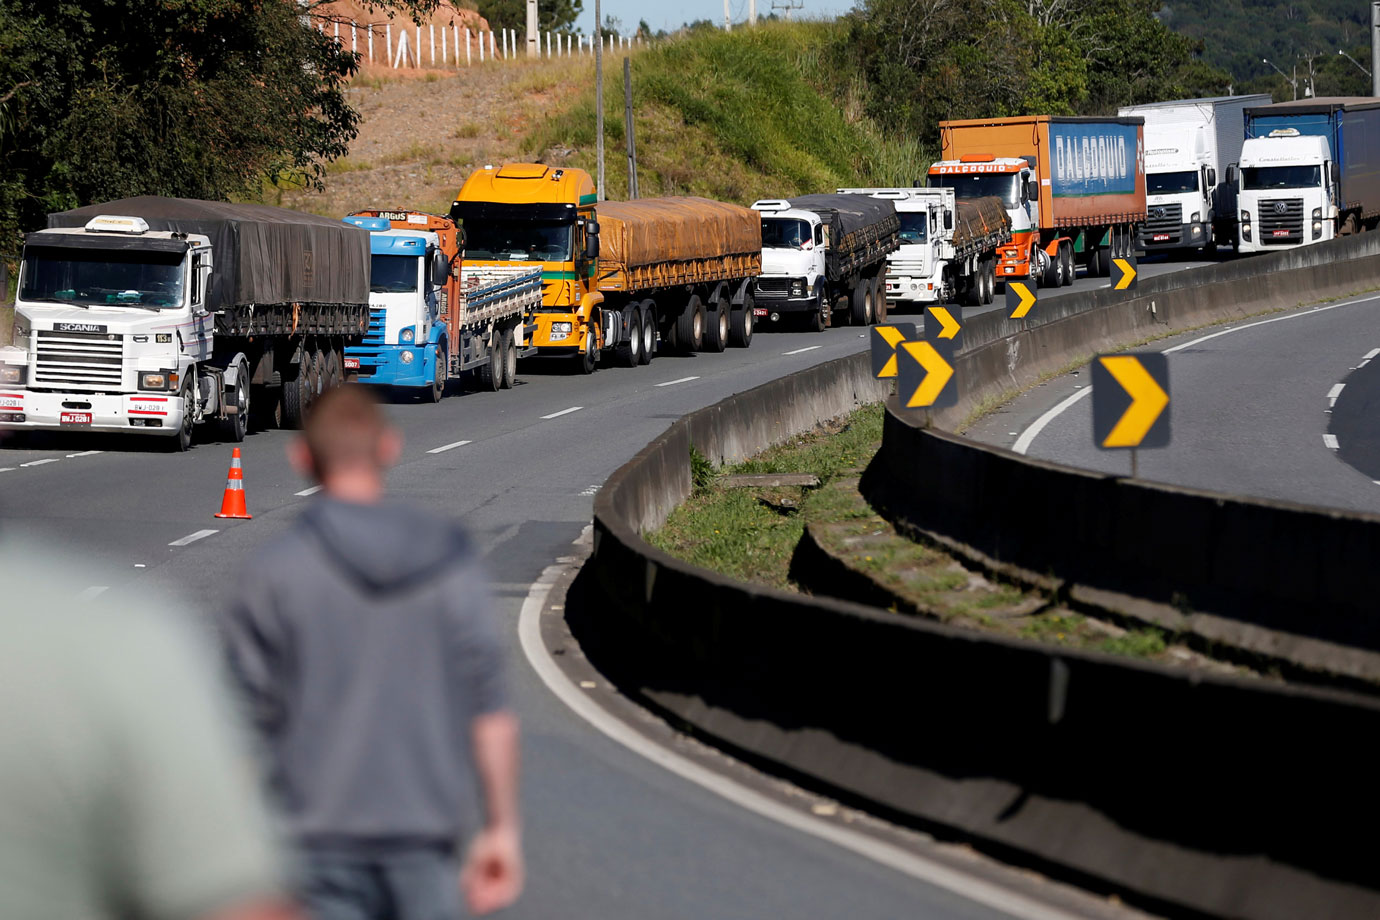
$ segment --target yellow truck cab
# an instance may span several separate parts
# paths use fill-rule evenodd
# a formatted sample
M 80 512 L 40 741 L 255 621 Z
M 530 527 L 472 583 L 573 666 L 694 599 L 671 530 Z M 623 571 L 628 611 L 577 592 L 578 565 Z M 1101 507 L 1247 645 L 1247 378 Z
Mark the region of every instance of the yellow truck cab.
M 524 267 L 539 263 L 542 271 L 543 302 L 536 315 L 536 330 L 530 342 L 539 355 L 577 355 L 586 372 L 592 371 L 603 343 L 599 308 L 603 301 L 595 278 L 598 250 L 598 226 L 595 220 L 596 192 L 592 179 L 585 171 L 534 164 L 507 164 L 497 168 L 488 165 L 468 178 L 451 206 L 450 217 L 464 226 L 467 235 L 466 266 Z

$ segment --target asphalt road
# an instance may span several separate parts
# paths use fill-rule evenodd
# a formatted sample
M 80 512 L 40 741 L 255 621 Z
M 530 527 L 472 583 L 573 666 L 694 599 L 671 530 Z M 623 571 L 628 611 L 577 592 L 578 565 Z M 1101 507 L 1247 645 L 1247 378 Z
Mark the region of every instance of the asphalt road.
M 815 918 L 862 917 L 987 918 L 1004 914 L 748 812 L 654 765 L 591 729 L 549 693 L 522 660 L 515 633 L 518 613 L 529 587 L 547 565 L 565 554 L 590 519 L 593 494 L 606 477 L 679 416 L 789 372 L 867 348 L 866 329 L 843 327 L 816 333 L 774 333 L 763 325 L 750 349 L 689 357 L 661 356 L 645 369 L 602 369 L 587 379 L 557 367 L 522 366 L 520 385 L 508 392 L 454 394 L 438 406 L 397 402 L 388 408 L 408 444 L 389 491 L 464 520 L 485 549 L 504 616 L 514 627 L 512 646 L 515 702 L 524 724 L 524 792 L 531 876 L 528 892 L 510 917 L 614 918 Z M 59 548 L 73 596 L 91 598 L 106 592 L 165 597 L 197 617 L 224 604 L 245 572 L 242 561 L 261 541 L 285 527 L 310 499 L 309 486 L 291 470 L 284 453 L 288 432 L 252 433 L 243 444 L 245 488 L 253 521 L 216 520 L 230 454 L 230 445 L 201 440 L 188 455 L 165 454 L 153 440 L 50 435 L 0 449 L 0 537 Z
M 1380 372 L 1373 360 L 1380 355 L 1380 296 L 1364 296 L 1186 334 L 1143 350 L 1168 352 L 1172 441 L 1167 448 L 1138 451 L 1138 474 L 1145 479 L 1242 495 L 1380 513 Z M 1032 390 L 980 422 L 969 434 L 985 442 L 1024 450 L 1030 456 L 1103 472 L 1129 474 L 1129 452 L 1100 450 L 1093 445 L 1091 382 L 1086 366 Z

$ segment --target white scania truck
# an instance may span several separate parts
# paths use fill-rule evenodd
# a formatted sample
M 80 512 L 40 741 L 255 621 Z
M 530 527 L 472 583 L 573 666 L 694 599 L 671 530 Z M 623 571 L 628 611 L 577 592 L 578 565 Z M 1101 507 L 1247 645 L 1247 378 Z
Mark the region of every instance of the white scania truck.
M 26 236 L 16 296 L 13 346 L 0 350 L 0 429 L 120 432 L 163 437 L 176 450 L 188 449 L 195 424 L 216 422 L 230 442 L 244 439 L 252 406 L 266 422 L 296 427 L 318 393 L 344 380 L 343 348 L 363 335 L 369 319 L 369 233 L 333 220 L 271 207 L 142 196 L 48 216 L 50 228 Z
M 1244 113 L 1247 108 L 1271 103 L 1268 94 L 1189 99 L 1122 107 L 1118 115 L 1144 117 L 1147 214 L 1138 243 L 1146 252 L 1194 248 L 1211 254 L 1219 245 L 1233 245 L 1237 242 L 1236 185 L 1227 181 L 1228 165 L 1239 160 L 1245 135 Z

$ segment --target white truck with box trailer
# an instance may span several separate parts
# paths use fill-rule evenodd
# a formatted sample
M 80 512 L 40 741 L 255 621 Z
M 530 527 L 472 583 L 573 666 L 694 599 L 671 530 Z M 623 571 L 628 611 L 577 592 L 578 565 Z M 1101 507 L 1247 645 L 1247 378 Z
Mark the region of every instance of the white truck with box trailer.
M 188 449 L 195 424 L 216 423 L 230 442 L 244 439 L 251 407 L 259 408 L 265 421 L 296 428 L 318 393 L 344 380 L 343 349 L 365 332 L 369 307 L 369 234 L 328 218 L 263 206 L 141 196 L 48 216 L 50 228 L 26 235 L 15 306 L 14 345 L 0 352 L 0 429 L 120 432 L 165 438 L 174 449 Z
M 1237 245 L 1236 183 L 1227 181 L 1228 166 L 1239 160 L 1245 135 L 1245 109 L 1271 103 L 1268 94 L 1189 99 L 1122 107 L 1119 116 L 1139 116 L 1144 119 L 1145 166 L 1147 190 L 1147 216 L 1139 237 L 1140 248 L 1147 252 L 1194 248 L 1210 254 L 1220 245 Z

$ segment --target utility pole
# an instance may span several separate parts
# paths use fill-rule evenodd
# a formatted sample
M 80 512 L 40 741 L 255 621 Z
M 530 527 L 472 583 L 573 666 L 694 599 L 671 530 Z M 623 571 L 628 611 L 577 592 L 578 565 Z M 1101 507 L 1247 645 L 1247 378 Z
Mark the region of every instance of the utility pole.
M 792 17 L 792 11 L 802 9 L 803 7 L 803 0 L 771 0 L 771 8 L 773 12 L 779 9 L 784 10 L 785 20 L 790 21 Z
M 628 200 L 633 200 L 639 197 L 632 97 L 630 57 L 625 55 L 623 66 L 625 105 L 625 125 L 626 145 L 628 164 Z
M 1372 2 L 1371 7 L 1371 62 L 1372 96 L 1380 96 L 1380 2 Z
M 526 0 L 526 35 L 527 57 L 535 58 L 540 56 L 540 38 L 538 26 L 538 0 Z
M 731 23 L 730 0 L 724 0 L 724 29 L 727 33 L 731 28 Z
M 756 4 L 756 0 L 748 0 L 748 21 L 750 26 L 756 26 L 757 22 Z
M 1274 64 L 1267 59 L 1262 58 L 1262 62 L 1268 65 L 1282 76 L 1291 86 L 1293 93 L 1293 99 L 1297 100 L 1298 96 L 1297 79 L 1297 64 L 1294 65 L 1294 77 L 1291 77 Z
M 605 201 L 605 157 L 602 55 L 603 47 L 601 5 L 599 0 L 595 0 L 595 31 L 596 96 L 597 176 L 597 201 Z

